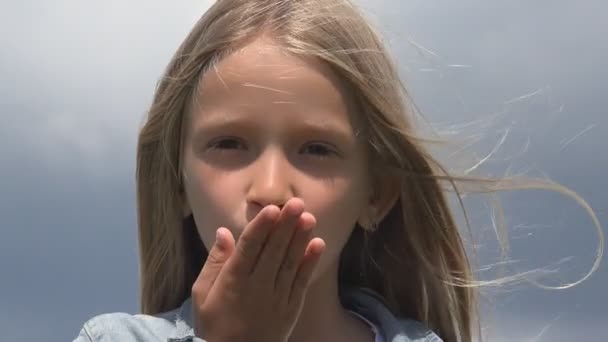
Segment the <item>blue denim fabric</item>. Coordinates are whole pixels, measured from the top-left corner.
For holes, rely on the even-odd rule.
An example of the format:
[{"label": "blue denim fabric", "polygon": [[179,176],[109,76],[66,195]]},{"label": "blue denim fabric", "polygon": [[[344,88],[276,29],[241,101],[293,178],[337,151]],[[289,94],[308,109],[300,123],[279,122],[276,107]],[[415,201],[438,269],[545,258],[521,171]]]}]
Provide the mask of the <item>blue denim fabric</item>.
[{"label": "blue denim fabric", "polygon": [[[132,315],[124,313],[114,313],[99,315],[86,322],[74,342],[198,342],[206,342],[194,336],[192,320],[192,302],[189,298],[179,308],[159,315]],[[365,289],[354,289],[341,292],[343,306],[348,309],[359,314],[377,325],[384,341],[389,342],[438,342],[442,341],[436,334],[419,322],[395,317],[384,304],[381,298],[370,291]]]}]

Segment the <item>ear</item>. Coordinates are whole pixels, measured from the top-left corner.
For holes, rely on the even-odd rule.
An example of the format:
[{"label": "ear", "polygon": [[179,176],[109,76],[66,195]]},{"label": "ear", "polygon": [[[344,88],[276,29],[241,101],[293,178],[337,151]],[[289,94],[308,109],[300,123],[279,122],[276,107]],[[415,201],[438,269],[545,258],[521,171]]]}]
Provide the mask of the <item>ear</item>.
[{"label": "ear", "polygon": [[383,220],[398,200],[401,193],[401,180],[395,175],[389,175],[388,173],[377,177],[377,178],[373,183],[373,188],[368,203],[368,208],[362,214],[359,221],[359,224],[366,229],[372,229],[373,225],[378,223]]}]

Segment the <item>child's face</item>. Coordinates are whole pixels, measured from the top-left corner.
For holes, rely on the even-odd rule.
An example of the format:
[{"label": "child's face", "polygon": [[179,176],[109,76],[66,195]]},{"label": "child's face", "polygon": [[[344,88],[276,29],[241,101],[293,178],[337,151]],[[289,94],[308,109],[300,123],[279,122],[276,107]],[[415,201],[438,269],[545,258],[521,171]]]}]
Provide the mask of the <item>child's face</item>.
[{"label": "child's face", "polygon": [[188,118],[183,155],[184,160],[185,212],[192,212],[201,238],[208,249],[214,244],[216,228],[223,226],[231,230],[235,238],[264,206],[271,204],[280,206],[293,196],[303,199],[305,210],[315,216],[317,224],[312,234],[325,240],[326,248],[315,275],[328,270],[329,265],[334,265],[356,222],[367,213],[371,191],[365,148],[356,139],[348,104],[335,78],[326,67],[317,62],[303,60],[286,54],[266,40],[258,39],[222,61],[203,77],[197,101]]}]

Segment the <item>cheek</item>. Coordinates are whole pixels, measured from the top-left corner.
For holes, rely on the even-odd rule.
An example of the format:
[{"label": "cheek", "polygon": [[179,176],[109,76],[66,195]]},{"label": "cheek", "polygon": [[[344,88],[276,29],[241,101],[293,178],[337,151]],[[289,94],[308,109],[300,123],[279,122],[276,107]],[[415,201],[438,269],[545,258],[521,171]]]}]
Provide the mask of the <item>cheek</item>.
[{"label": "cheek", "polygon": [[321,262],[326,263],[336,260],[349,237],[366,203],[366,197],[362,187],[358,186],[359,182],[355,182],[350,179],[348,180],[337,180],[331,184],[326,185],[313,191],[312,186],[310,195],[305,198],[307,210],[311,212],[317,220],[317,226],[314,231],[314,235],[323,239],[326,244],[326,249],[323,258],[327,260]]},{"label": "cheek", "polygon": [[309,183],[301,187],[303,200],[305,201],[307,210],[314,214],[317,220],[317,229],[320,234],[337,234],[341,232],[345,232],[349,235],[354,224],[357,220],[366,205],[367,199],[366,190],[368,187],[365,174],[362,173],[363,165],[353,163],[349,163],[342,167],[346,170],[350,170],[350,172],[344,172],[339,176],[325,179],[315,178],[309,179]]},{"label": "cheek", "polygon": [[242,201],[239,201],[240,187],[238,178],[224,175],[219,175],[208,168],[209,167],[199,166],[188,173],[188,180],[186,183],[186,190],[188,199],[199,234],[206,248],[210,248],[215,240],[215,231],[222,226],[232,229],[240,223],[237,213],[241,212],[239,205]]},{"label": "cheek", "polygon": [[322,234],[337,233],[341,231],[349,230],[357,219],[362,206],[361,195],[352,189],[346,189],[338,184],[324,191],[317,191],[314,195],[309,196],[307,208],[314,214],[317,220],[317,230]]}]

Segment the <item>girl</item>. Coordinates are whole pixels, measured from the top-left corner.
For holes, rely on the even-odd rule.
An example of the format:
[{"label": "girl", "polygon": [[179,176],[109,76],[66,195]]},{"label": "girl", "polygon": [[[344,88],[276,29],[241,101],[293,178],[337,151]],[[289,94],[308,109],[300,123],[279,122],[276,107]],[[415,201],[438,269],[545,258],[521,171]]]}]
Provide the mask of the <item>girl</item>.
[{"label": "girl", "polygon": [[454,180],[430,157],[412,131],[407,95],[380,39],[348,0],[219,0],[205,13],[175,54],[157,88],[147,121],[140,133],[137,150],[137,183],[142,315],[106,314],[87,321],[75,341],[291,341],[470,341],[478,328],[476,294],[468,259],[444,193],[442,182]]}]

